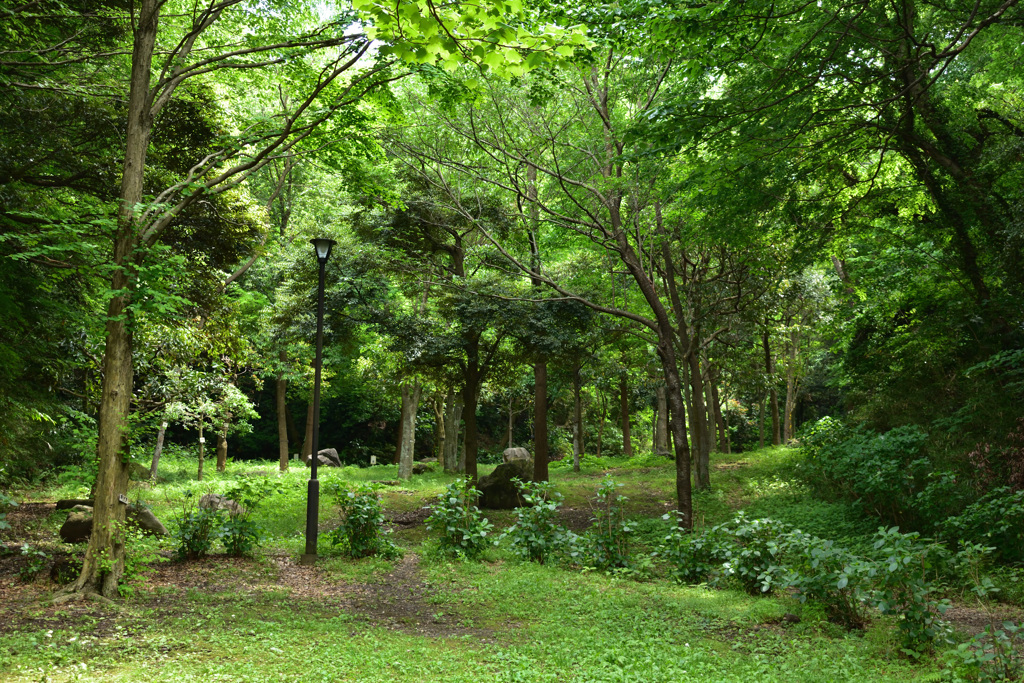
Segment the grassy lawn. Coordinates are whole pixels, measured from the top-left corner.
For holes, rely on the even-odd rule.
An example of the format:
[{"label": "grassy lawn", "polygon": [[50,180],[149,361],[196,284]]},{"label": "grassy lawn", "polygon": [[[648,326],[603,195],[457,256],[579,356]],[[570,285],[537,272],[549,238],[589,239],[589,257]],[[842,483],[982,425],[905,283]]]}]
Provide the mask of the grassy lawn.
[{"label": "grassy lawn", "polygon": [[[114,606],[90,602],[51,603],[59,587],[42,574],[31,583],[19,579],[20,544],[26,541],[53,554],[70,549],[54,539],[65,514],[39,506],[10,515],[13,528],[0,533],[10,552],[0,560],[0,679],[14,681],[484,681],[897,681],[935,679],[939,666],[933,658],[915,664],[897,655],[895,625],[881,618],[864,632],[848,632],[826,621],[820,611],[786,596],[751,597],[740,591],[678,586],[657,573],[645,582],[560,567],[518,563],[503,546],[486,552],[482,563],[435,560],[423,548],[425,507],[452,478],[428,473],[396,487],[396,467],[322,469],[324,484],[378,481],[404,557],[398,560],[323,558],[316,567],[300,567],[294,560],[303,549],[306,468],[296,467],[278,475],[275,463],[231,463],[226,472],[196,483],[193,462],[168,458],[158,482],[136,484],[131,496],[148,504],[165,523],[171,523],[186,493],[223,492],[240,473],[272,477],[280,486],[257,515],[270,537],[257,558],[245,559],[216,555],[194,562],[154,562],[133,584],[132,594]],[[792,469],[793,450],[768,449],[752,453],[714,458],[713,491],[695,497],[698,523],[718,524],[742,508],[753,516],[775,516],[819,535],[855,543],[875,528],[847,505],[815,501],[782,474]],[[650,552],[664,533],[663,513],[672,510],[673,465],[607,459],[586,459],[580,473],[554,466],[551,477],[565,497],[566,521],[586,520],[595,490],[607,472],[622,484],[628,512],[639,520],[635,552]],[[15,493],[17,500],[40,502],[85,494],[75,485],[57,485]],[[321,502],[323,529],[338,523],[328,500]],[[487,514],[498,528],[513,522],[512,512]]]}]

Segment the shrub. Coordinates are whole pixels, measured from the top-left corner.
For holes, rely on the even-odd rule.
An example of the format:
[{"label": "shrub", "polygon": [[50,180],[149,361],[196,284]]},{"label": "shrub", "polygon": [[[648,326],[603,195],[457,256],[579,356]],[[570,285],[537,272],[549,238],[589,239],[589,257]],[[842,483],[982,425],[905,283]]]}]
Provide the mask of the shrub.
[{"label": "shrub", "polygon": [[983,633],[975,635],[970,641],[958,645],[955,649],[947,651],[945,655],[960,680],[983,683],[999,681],[1020,681],[1024,678],[1024,623],[1005,621],[999,629],[994,624],[986,627]]},{"label": "shrub", "polygon": [[466,479],[459,479],[450,484],[431,507],[432,514],[426,519],[426,525],[429,530],[440,532],[438,550],[443,555],[467,558],[476,558],[489,544],[487,536],[493,526],[483,515],[475,503],[481,493]]},{"label": "shrub", "polygon": [[866,600],[871,594],[871,583],[877,567],[874,562],[854,555],[844,548],[836,547],[832,541],[823,539],[796,530],[789,533],[786,539],[786,568],[782,583],[784,587],[795,589],[798,598],[802,603],[809,598],[823,607],[829,619],[850,628],[863,627],[867,621],[867,609]]},{"label": "shrub", "polygon": [[[715,529],[696,533],[678,526],[682,515],[677,510],[675,514],[675,523],[654,556],[664,558],[670,564],[669,573],[678,583],[697,584],[711,580],[721,568],[721,558],[724,554],[723,545],[731,541]],[[662,517],[667,521],[672,519],[672,515],[667,514]]]},{"label": "shrub", "polygon": [[392,559],[399,557],[401,553],[397,546],[388,538],[382,506],[379,494],[371,485],[362,485],[353,490],[335,484],[328,489],[341,513],[341,524],[328,535],[332,543],[350,557],[357,558],[376,556]]},{"label": "shrub", "polygon": [[714,530],[717,534],[726,534],[732,538],[732,544],[721,544],[722,576],[736,578],[748,593],[755,595],[771,592],[780,581],[783,572],[782,557],[785,547],[784,535],[790,528],[787,524],[770,519],[758,519],[748,520],[741,511],[730,525],[721,525]]},{"label": "shrub", "polygon": [[592,527],[586,536],[585,564],[596,569],[605,570],[616,568],[627,568],[631,567],[630,546],[630,536],[634,527],[625,519],[623,505],[627,498],[618,494],[617,489],[623,487],[607,475],[598,488],[594,513],[595,519]]},{"label": "shrub", "polygon": [[565,548],[571,537],[568,531],[555,522],[557,511],[562,503],[563,495],[554,491],[554,486],[549,482],[524,482],[515,480],[526,505],[516,509],[517,521],[502,534],[502,538],[509,538],[512,550],[521,559],[542,564],[553,554]]},{"label": "shrub", "polygon": [[30,582],[46,567],[50,559],[48,554],[41,550],[26,543],[21,546],[21,555],[25,560],[19,569],[19,578],[25,582]]},{"label": "shrub", "polygon": [[1024,490],[1013,492],[1009,487],[1001,487],[991,491],[966,508],[961,514],[946,520],[939,526],[939,534],[948,541],[953,542],[961,540],[995,547],[1001,560],[1013,562],[1024,560]]},{"label": "shrub", "polygon": [[202,558],[210,552],[223,531],[226,515],[222,510],[199,507],[194,492],[190,490],[185,493],[180,513],[175,519],[175,530],[171,533],[178,543],[177,554],[179,559],[192,560]]},{"label": "shrub", "polygon": [[10,524],[6,520],[6,508],[17,506],[17,502],[12,498],[1,492],[0,493],[0,530],[2,530],[10,528]]},{"label": "shrub", "polygon": [[932,597],[936,589],[934,581],[940,571],[949,566],[951,558],[948,550],[935,543],[922,541],[917,533],[901,534],[896,526],[888,529],[880,528],[873,546],[877,554],[871,602],[881,613],[901,616],[899,623],[903,638],[904,653],[915,657],[932,646],[935,641],[948,637],[948,628],[941,618],[949,605],[948,600],[937,600]]},{"label": "shrub", "polygon": [[237,556],[251,556],[262,543],[265,537],[264,529],[251,518],[254,513],[271,494],[279,491],[270,479],[263,477],[242,477],[225,493],[226,497],[238,503],[239,507],[229,512],[222,525],[220,533],[225,549],[229,554]]}]

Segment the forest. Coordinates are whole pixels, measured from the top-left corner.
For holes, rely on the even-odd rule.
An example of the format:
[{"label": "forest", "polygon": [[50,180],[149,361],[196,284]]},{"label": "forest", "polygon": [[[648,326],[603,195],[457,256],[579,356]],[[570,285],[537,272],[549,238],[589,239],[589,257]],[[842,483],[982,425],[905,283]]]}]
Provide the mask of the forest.
[{"label": "forest", "polygon": [[7,680],[333,680],[668,681],[1024,680],[1024,7],[1016,0],[618,0],[614,2],[301,0],[0,0],[0,676]]}]

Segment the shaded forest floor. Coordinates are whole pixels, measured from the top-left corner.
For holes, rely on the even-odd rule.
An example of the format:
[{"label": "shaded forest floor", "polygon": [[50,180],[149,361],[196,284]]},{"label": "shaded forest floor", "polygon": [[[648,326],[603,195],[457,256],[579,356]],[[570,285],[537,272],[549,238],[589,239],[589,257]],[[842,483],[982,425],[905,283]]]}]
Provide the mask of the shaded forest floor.
[{"label": "shaded forest floor", "polygon": [[[424,474],[405,487],[385,487],[386,516],[405,555],[399,560],[324,558],[314,567],[299,566],[304,487],[306,472],[295,467],[282,478],[284,492],[268,501],[262,522],[275,535],[253,560],[214,555],[195,562],[156,561],[143,565],[126,598],[114,605],[80,601],[54,603],[59,587],[51,578],[52,568],[77,551],[56,539],[64,513],[53,510],[55,499],[82,494],[69,483],[15,493],[24,502],[7,516],[12,528],[0,532],[6,553],[0,552],[0,675],[6,680],[35,680],[444,681],[785,681],[908,680],[935,677],[942,663],[936,656],[914,664],[900,655],[895,623],[879,616],[865,632],[848,632],[828,622],[820,612],[785,595],[758,599],[737,591],[682,587],[656,576],[643,582],[562,568],[519,564],[502,547],[487,552],[482,563],[433,560],[425,549],[427,505],[451,478],[441,474]],[[812,500],[786,475],[794,452],[771,448],[751,454],[715,456],[713,491],[697,496],[697,519],[702,524],[718,524],[742,509],[753,515],[778,517],[813,533],[854,545],[876,526],[847,505]],[[648,553],[665,533],[662,515],[672,509],[673,467],[625,461],[588,459],[579,474],[553,467],[552,479],[567,499],[559,521],[579,533],[589,527],[593,493],[607,472],[622,484],[628,513],[638,523],[634,551]],[[194,487],[187,463],[168,463],[162,482],[139,484],[134,494],[169,522],[184,491]],[[993,620],[1024,618],[1018,606],[962,602],[947,614],[962,637],[973,635]],[[222,490],[239,471],[273,471],[275,464],[232,463],[227,472],[203,484],[202,489]],[[388,467],[344,468],[324,475],[350,481],[391,478]],[[487,512],[498,529],[513,522],[513,512]],[[328,502],[321,510],[324,531],[338,522]],[[33,579],[26,570],[33,559],[43,566]],[[21,554],[25,542],[48,557]]]}]

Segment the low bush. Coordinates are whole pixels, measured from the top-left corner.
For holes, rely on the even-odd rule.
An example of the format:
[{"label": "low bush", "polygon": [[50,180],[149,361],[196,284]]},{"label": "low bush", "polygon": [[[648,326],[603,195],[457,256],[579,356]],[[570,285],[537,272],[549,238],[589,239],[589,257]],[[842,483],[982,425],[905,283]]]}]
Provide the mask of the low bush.
[{"label": "low bush", "polygon": [[832,541],[822,539],[796,530],[789,533],[786,539],[786,569],[782,582],[785,587],[795,589],[797,597],[803,602],[809,599],[821,605],[830,620],[850,628],[862,628],[868,621],[866,598],[870,595],[871,583],[876,570],[876,564],[870,560],[855,556],[846,549],[835,546]]},{"label": "low bush", "polygon": [[280,490],[273,481],[265,477],[241,477],[224,495],[240,505],[228,514],[221,527],[221,538],[227,553],[236,556],[252,556],[265,540],[265,533],[262,527],[253,520],[253,515],[268,497]]},{"label": "low bush", "polygon": [[328,535],[332,544],[350,557],[357,558],[377,556],[387,559],[396,559],[402,553],[388,536],[382,505],[379,494],[373,486],[364,484],[353,490],[335,483],[327,489],[341,514],[341,524]]},{"label": "low bush", "polygon": [[184,495],[181,508],[174,520],[172,535],[178,545],[176,553],[179,559],[188,560],[200,559],[210,553],[222,533],[226,515],[224,511],[211,508],[199,507],[197,498],[192,490],[187,490]]},{"label": "low bush", "polygon": [[968,506],[961,514],[947,519],[939,525],[939,533],[946,540],[952,542],[966,541],[996,548],[998,559],[1010,562],[1018,562],[1024,560],[1024,490],[1014,492],[1008,487],[1001,487],[993,490]]},{"label": "low bush", "polygon": [[449,485],[431,507],[431,514],[426,521],[426,525],[429,530],[439,532],[438,541],[438,550],[442,555],[472,559],[478,557],[491,542],[487,537],[493,526],[483,515],[475,503],[479,499],[480,492],[470,484],[468,479],[459,479]]},{"label": "low bush", "polygon": [[601,570],[608,570],[618,568],[631,568],[630,537],[633,530],[632,524],[625,518],[623,505],[628,498],[619,494],[618,490],[622,485],[615,482],[610,476],[606,476],[597,490],[593,525],[584,538],[585,545],[582,560],[584,565]]},{"label": "low bush", "polygon": [[554,486],[549,482],[524,482],[516,480],[522,499],[527,504],[516,509],[517,521],[503,533],[501,539],[508,538],[513,553],[523,560],[536,562],[543,564],[553,555],[565,549],[572,536],[566,529],[556,523],[557,510],[562,504],[563,496],[554,490]]},{"label": "low bush", "polygon": [[945,653],[945,657],[957,679],[970,682],[985,683],[1000,681],[1024,681],[1024,623],[1005,621],[1000,628],[994,625],[987,626],[984,631]]}]

